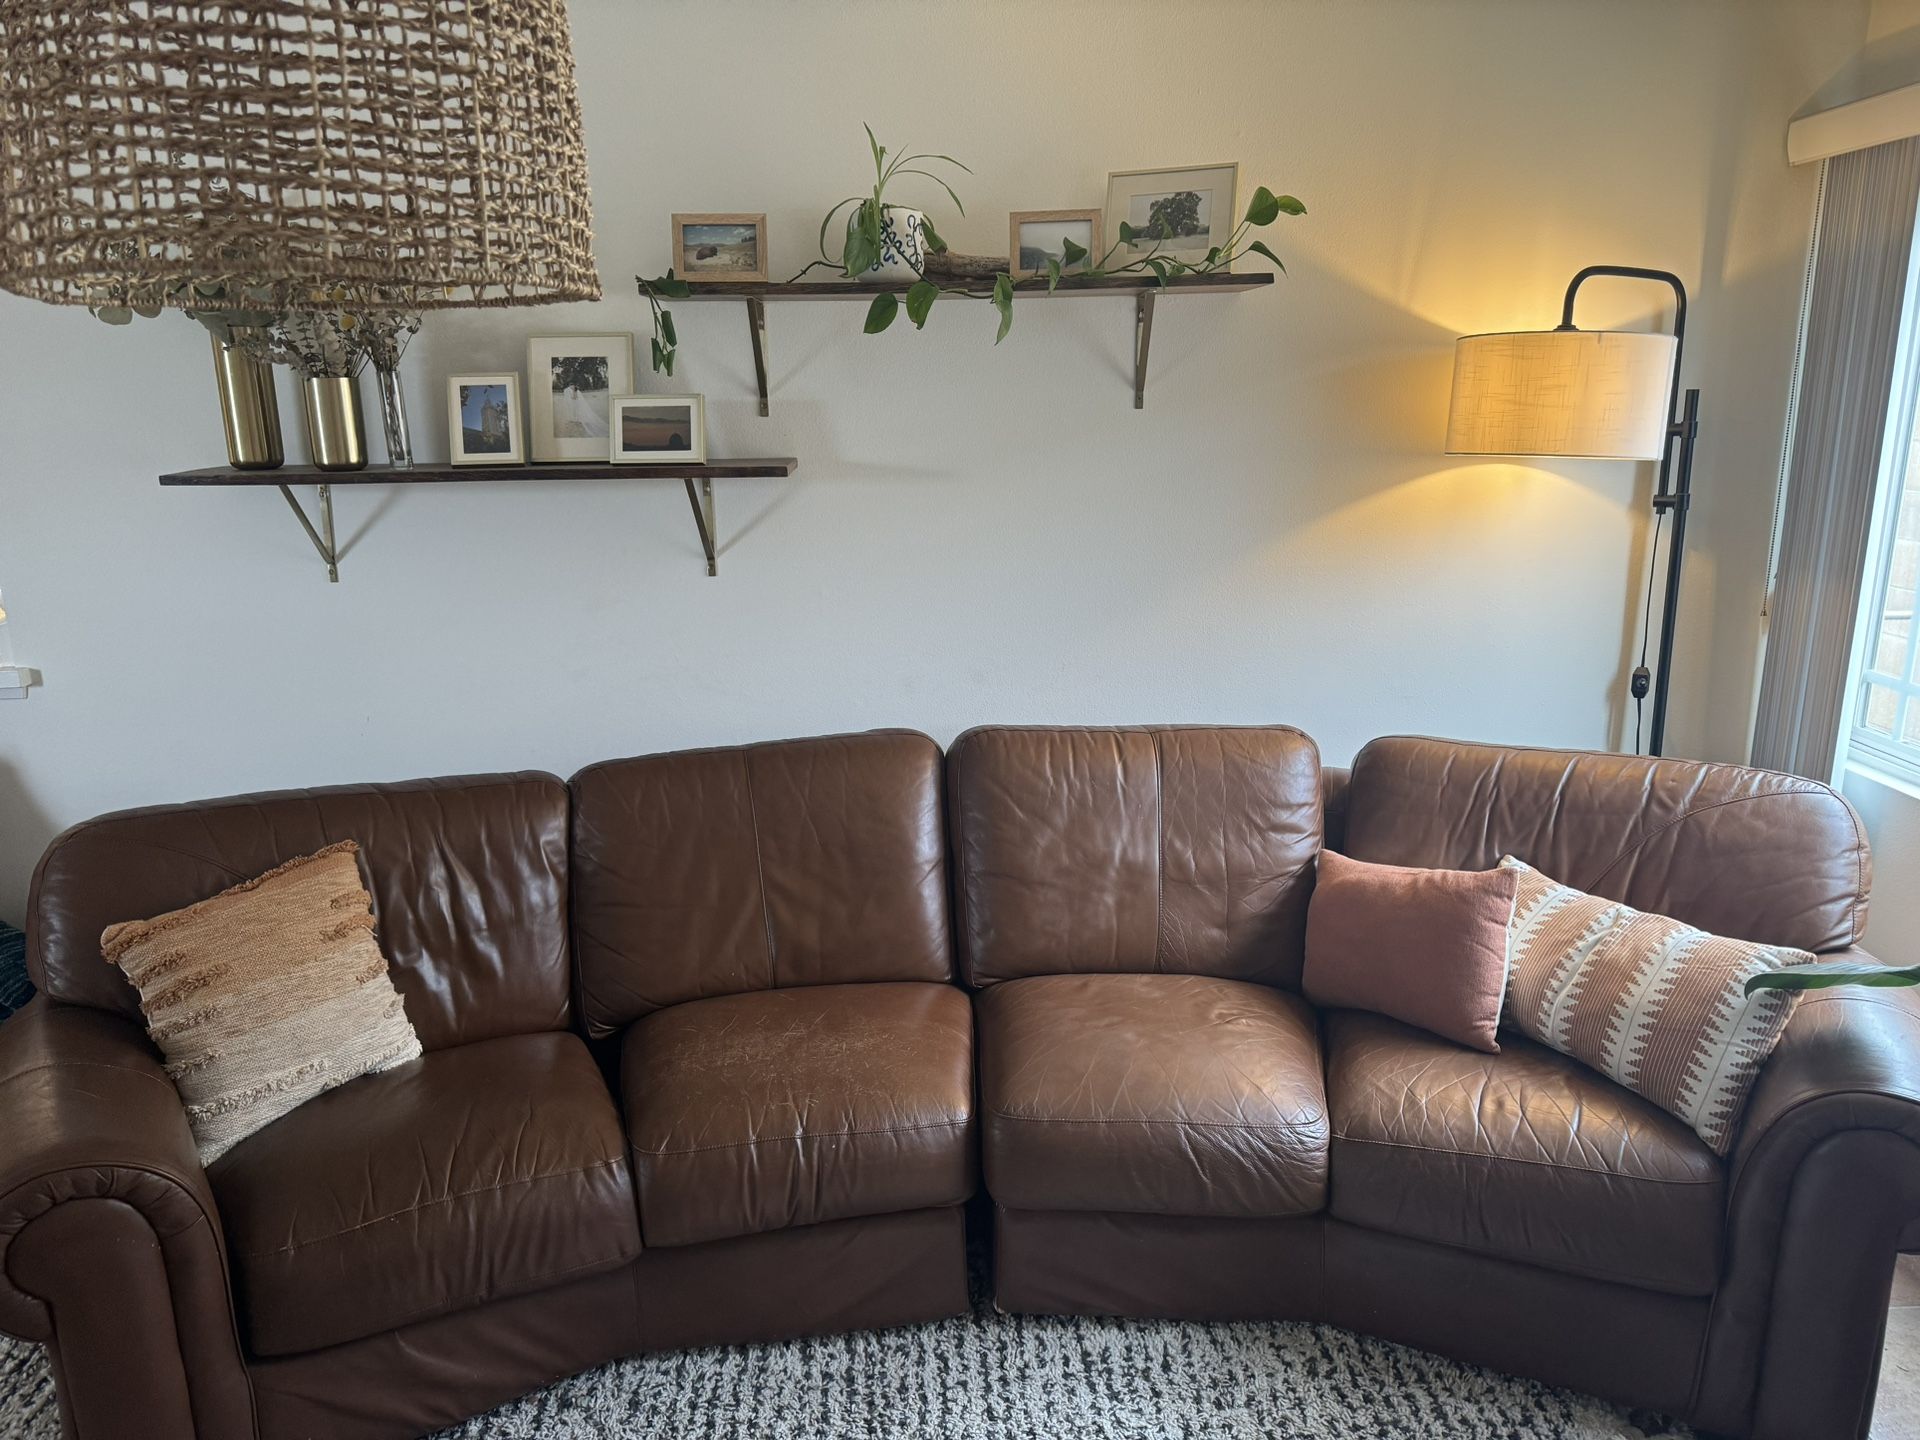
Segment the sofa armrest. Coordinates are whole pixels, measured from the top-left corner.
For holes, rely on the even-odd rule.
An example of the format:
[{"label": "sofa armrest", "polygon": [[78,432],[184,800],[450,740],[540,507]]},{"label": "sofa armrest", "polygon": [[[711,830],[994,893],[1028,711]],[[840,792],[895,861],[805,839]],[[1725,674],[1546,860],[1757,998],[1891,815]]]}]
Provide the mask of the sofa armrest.
[{"label": "sofa armrest", "polygon": [[252,1403],[232,1307],[222,1226],[177,1092],[138,1025],[106,1011],[37,999],[0,1026],[0,1130],[9,1140],[0,1152],[0,1329],[52,1347],[64,1417],[80,1440],[127,1435],[253,1435]]},{"label": "sofa armrest", "polygon": [[[1873,1398],[1893,1262],[1901,1247],[1920,1240],[1920,991],[1888,988],[1835,988],[1805,994],[1749,1096],[1737,1143],[1728,1159],[1729,1209],[1722,1283],[1716,1302],[1708,1373],[1718,1394],[1704,1397],[1706,1426],[1766,1436],[1853,1436],[1864,1433]],[[1871,955],[1855,950],[1827,957],[1873,963]],[[1746,1426],[1726,1424],[1743,1408],[1751,1418]]]},{"label": "sofa armrest", "polygon": [[[1733,1191],[1785,1177],[1822,1138],[1842,1129],[1885,1129],[1920,1143],[1920,989],[1843,987],[1806,993],[1750,1094],[1736,1149],[1730,1158]],[[1820,958],[1875,963],[1869,954],[1857,949]]]}]

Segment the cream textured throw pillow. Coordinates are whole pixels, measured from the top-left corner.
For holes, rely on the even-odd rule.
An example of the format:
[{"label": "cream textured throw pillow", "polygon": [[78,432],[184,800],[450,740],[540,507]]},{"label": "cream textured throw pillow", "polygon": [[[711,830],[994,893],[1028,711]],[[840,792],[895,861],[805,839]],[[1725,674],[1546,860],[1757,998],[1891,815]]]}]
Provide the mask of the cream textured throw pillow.
[{"label": "cream textured throw pillow", "polygon": [[344,840],[174,913],[111,926],[102,935],[102,951],[137,986],[150,1032],[182,1097],[203,1165],[210,1163],[234,1144],[327,1089],[418,1057],[422,1051],[373,934],[375,921],[356,861],[357,844]]},{"label": "cream textured throw pillow", "polygon": [[1723,938],[1564,886],[1508,855],[1500,865],[1518,873],[1519,885],[1511,927],[1507,1022],[1534,1040],[1583,1062],[1684,1120],[1720,1155],[1730,1148],[1748,1091],[1792,1013],[1798,994],[1771,989],[1745,995],[1745,982],[1751,975],[1814,960],[1808,952]]}]

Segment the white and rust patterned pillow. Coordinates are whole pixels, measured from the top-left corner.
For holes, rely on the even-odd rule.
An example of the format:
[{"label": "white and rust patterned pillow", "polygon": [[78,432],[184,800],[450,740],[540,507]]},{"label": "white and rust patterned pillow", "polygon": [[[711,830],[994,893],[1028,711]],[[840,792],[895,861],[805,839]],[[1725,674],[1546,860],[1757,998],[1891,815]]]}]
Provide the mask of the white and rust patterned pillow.
[{"label": "white and rust patterned pillow", "polygon": [[1510,931],[1506,1022],[1531,1038],[1587,1064],[1686,1122],[1720,1155],[1730,1148],[1748,1091],[1792,1014],[1798,994],[1773,989],[1746,995],[1745,982],[1752,975],[1814,960],[1806,951],[1724,938],[1564,886],[1508,855],[1500,864],[1520,877]]},{"label": "white and rust patterned pillow", "polygon": [[210,1163],[234,1144],[327,1089],[420,1056],[422,1050],[373,933],[372,902],[360,878],[356,843],[343,840],[176,912],[111,926],[102,935],[102,950],[137,986],[149,1030],[181,1095],[203,1165]]}]

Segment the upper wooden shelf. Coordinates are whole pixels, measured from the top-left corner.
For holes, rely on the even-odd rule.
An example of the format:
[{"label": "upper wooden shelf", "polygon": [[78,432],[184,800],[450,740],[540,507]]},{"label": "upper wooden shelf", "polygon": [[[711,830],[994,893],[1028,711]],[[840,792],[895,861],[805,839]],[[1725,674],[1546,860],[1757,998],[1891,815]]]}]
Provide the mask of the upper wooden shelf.
[{"label": "upper wooden shelf", "polygon": [[[1136,313],[1134,383],[1134,408],[1143,409],[1155,302],[1158,296],[1241,294],[1273,285],[1273,271],[1242,273],[1215,273],[1181,275],[1162,283],[1152,275],[1065,277],[1050,291],[1043,277],[1030,277],[1014,282],[1019,302],[1078,297],[1133,296]],[[689,281],[690,300],[735,300],[745,302],[753,353],[760,416],[771,414],[765,344],[765,303],[769,301],[838,301],[868,299],[881,294],[903,295],[917,281],[830,280],[826,281],[755,282]],[[985,277],[935,277],[940,286],[984,295],[990,292],[992,281]]]},{"label": "upper wooden shelf", "polygon": [[[1093,278],[1063,277],[1052,292],[1046,288],[1044,277],[1032,277],[1014,282],[1018,297],[1049,299],[1121,294],[1176,293],[1235,294],[1273,284],[1273,272],[1186,274],[1171,279],[1163,286],[1151,275],[1102,276]],[[815,301],[869,298],[885,292],[903,296],[915,281],[841,280],[836,281],[756,282],[688,281],[692,299],[752,299],[794,301]],[[944,288],[991,291],[992,277],[933,277]]]},{"label": "upper wooden shelf", "polygon": [[[432,464],[399,469],[372,465],[356,471],[325,470],[311,466],[284,466],[270,470],[241,470],[230,467],[212,467],[160,475],[160,485],[194,487],[276,487],[281,492],[324,562],[331,583],[339,580],[340,547],[336,544],[332,505],[333,485],[532,481],[677,479],[684,482],[711,577],[718,574],[712,482],[715,478],[782,477],[793,475],[798,463],[792,456],[679,464],[633,464],[602,462],[573,462],[501,465],[497,466]],[[317,528],[289,487],[295,483],[318,486],[319,524]]]},{"label": "upper wooden shelf", "polygon": [[270,470],[240,470],[229,467],[214,467],[162,474],[158,482],[164,486],[284,486],[292,483],[329,485],[597,479],[697,479],[790,476],[798,467],[794,457],[775,457],[679,464],[664,463],[630,464],[603,461],[486,465],[424,464],[402,469],[376,464],[355,471],[326,470],[310,466],[286,465]]}]

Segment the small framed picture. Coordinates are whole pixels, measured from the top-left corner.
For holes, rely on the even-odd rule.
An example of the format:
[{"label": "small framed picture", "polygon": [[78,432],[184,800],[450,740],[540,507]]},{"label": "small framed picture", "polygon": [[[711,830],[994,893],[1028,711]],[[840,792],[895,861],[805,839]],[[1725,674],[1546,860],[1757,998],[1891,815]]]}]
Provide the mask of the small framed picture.
[{"label": "small framed picture", "polygon": [[1137,235],[1119,246],[1114,261],[1124,264],[1154,253],[1187,263],[1200,263],[1212,247],[1225,245],[1236,224],[1237,162],[1180,169],[1119,171],[1110,173],[1105,216],[1118,235],[1118,226],[1125,221]]},{"label": "small framed picture", "polygon": [[524,423],[520,398],[520,377],[514,373],[449,377],[448,388],[451,464],[458,465],[516,464],[525,462]]},{"label": "small framed picture", "polygon": [[767,231],[765,214],[673,214],[673,263],[678,279],[733,282],[765,282],[768,278]]},{"label": "small framed picture", "polygon": [[707,458],[704,424],[704,397],[697,395],[675,396],[635,395],[617,397],[611,402],[612,432],[610,458],[613,462],[634,464],[705,463]]},{"label": "small framed picture", "polygon": [[1069,267],[1064,258],[1064,241],[1070,240],[1095,260],[1103,250],[1102,211],[1098,209],[1063,209],[1056,210],[1013,212],[1010,217],[1010,272],[1015,279],[1045,273],[1050,258],[1061,262],[1061,274],[1070,274],[1085,269],[1091,261],[1083,258]]},{"label": "small framed picture", "polygon": [[529,427],[533,461],[605,460],[608,447],[610,398],[633,390],[633,337],[631,332],[567,336],[534,336],[528,342]]}]

